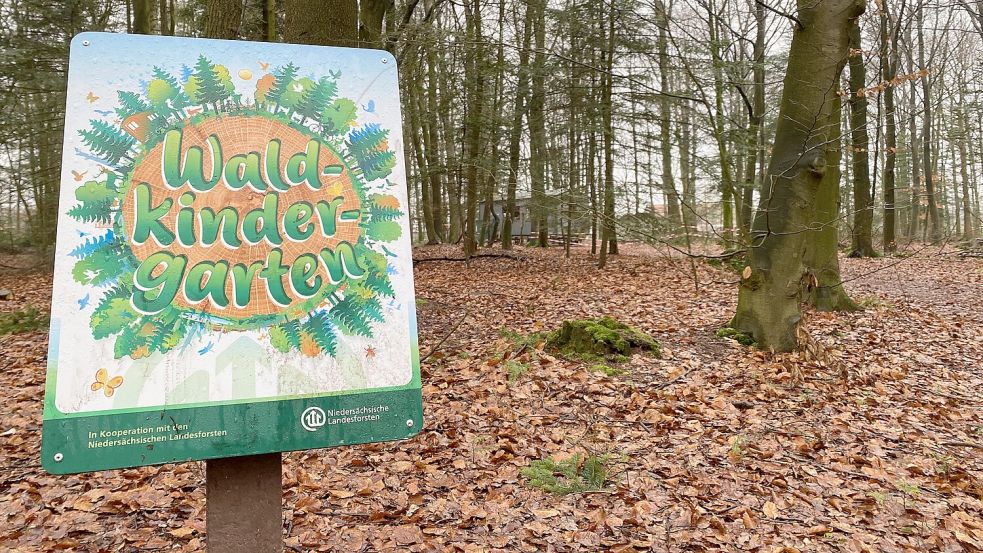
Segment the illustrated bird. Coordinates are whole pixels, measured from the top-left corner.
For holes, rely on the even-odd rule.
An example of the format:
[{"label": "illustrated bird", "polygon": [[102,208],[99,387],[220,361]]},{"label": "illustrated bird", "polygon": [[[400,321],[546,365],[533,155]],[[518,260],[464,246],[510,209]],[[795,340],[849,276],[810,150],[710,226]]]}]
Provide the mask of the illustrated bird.
[{"label": "illustrated bird", "polygon": [[85,309],[89,303],[90,297],[89,293],[88,295],[87,293],[84,297],[79,300],[78,301],[79,309]]},{"label": "illustrated bird", "polygon": [[370,99],[367,103],[367,104],[363,106],[364,111],[368,112],[369,113],[374,113],[375,111],[375,101]]},{"label": "illustrated bird", "polygon": [[259,61],[258,63],[262,70],[267,70],[269,66],[269,64],[270,63],[266,62]]},{"label": "illustrated bird", "polygon": [[93,103],[97,101],[99,97],[94,95],[93,91],[89,91],[86,97],[89,103]]},{"label": "illustrated bird", "polygon": [[386,246],[382,245],[381,247],[385,254],[390,257],[397,257],[397,254],[396,254],[389,250]]},{"label": "illustrated bird", "polygon": [[387,265],[387,275],[394,276],[398,274],[398,272],[395,266],[391,265]]},{"label": "illustrated bird", "polygon": [[89,233],[82,231],[78,231],[79,238],[80,237],[85,237],[89,235]]},{"label": "illustrated bird", "polygon": [[330,74],[332,78],[337,79],[341,76],[341,72],[339,71],[335,71],[329,70],[329,74]]},{"label": "illustrated bird", "polygon": [[88,171],[83,171],[81,172],[73,170],[71,170],[71,172],[76,182],[80,182],[87,172]]},{"label": "illustrated bird", "polygon": [[370,359],[375,357],[376,355],[376,351],[371,347],[367,347],[365,351],[365,355],[367,359]]},{"label": "illustrated bird", "polygon": [[113,113],[113,110],[95,110],[95,114],[96,113],[102,116],[108,116]]},{"label": "illustrated bird", "polygon": [[214,347],[214,342],[210,341],[206,346],[198,350],[198,355],[203,355],[211,351]]}]

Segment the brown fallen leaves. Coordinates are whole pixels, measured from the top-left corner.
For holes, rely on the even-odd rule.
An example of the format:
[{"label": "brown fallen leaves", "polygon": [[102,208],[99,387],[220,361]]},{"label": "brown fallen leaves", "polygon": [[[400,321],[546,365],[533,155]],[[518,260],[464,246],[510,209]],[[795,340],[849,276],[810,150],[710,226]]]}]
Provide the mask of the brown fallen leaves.
[{"label": "brown fallen leaves", "polygon": [[[896,265],[897,259],[843,260],[848,292],[868,309],[855,314],[808,314],[809,350],[775,357],[713,336],[733,311],[737,276],[700,264],[698,293],[688,260],[626,244],[600,273],[582,249],[566,260],[560,251],[517,250],[518,259],[484,258],[471,262],[420,262],[416,268],[422,352],[440,345],[424,365],[425,430],[408,442],[284,454],[284,526],[286,543],[291,551],[684,551],[749,550],[773,552],[842,551],[980,551],[983,540],[983,262],[930,251]],[[63,477],[46,476],[37,465],[46,335],[37,333],[0,337],[2,400],[0,404],[0,551],[204,551],[203,465],[194,463]],[[564,359],[528,356],[529,370],[511,382],[502,357],[511,346],[498,337],[501,326],[522,332],[554,328],[563,319],[612,314],[655,335],[664,345],[663,358],[633,357],[627,375],[610,377]],[[560,460],[583,452],[615,457],[610,486],[601,492],[553,496],[526,485],[519,469],[547,455]],[[4,274],[0,285],[45,306],[50,277]],[[416,256],[457,257],[457,251],[427,247]],[[850,371],[845,385],[839,363]]]}]

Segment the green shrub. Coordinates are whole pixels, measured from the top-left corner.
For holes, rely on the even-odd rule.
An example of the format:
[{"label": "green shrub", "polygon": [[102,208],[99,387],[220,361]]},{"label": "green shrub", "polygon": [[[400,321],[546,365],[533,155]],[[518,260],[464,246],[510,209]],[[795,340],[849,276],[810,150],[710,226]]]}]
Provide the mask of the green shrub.
[{"label": "green shrub", "polygon": [[12,334],[47,329],[50,321],[48,313],[39,311],[31,305],[29,305],[23,309],[16,311],[0,313],[0,335]]}]

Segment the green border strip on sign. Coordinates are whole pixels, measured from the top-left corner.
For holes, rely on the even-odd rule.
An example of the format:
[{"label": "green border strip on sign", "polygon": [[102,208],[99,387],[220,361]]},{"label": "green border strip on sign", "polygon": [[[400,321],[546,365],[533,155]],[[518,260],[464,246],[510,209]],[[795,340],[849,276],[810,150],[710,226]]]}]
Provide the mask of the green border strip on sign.
[{"label": "green border strip on sign", "polygon": [[[167,408],[151,411],[45,420],[42,429],[42,465],[49,473],[62,474],[247,455],[406,439],[420,433],[423,421],[421,389],[417,388],[381,393],[377,392],[254,403],[188,408]],[[312,427],[301,419],[310,408],[314,414]],[[126,444],[113,444],[113,440],[131,442]],[[316,409],[323,411],[324,417],[319,419]]]}]

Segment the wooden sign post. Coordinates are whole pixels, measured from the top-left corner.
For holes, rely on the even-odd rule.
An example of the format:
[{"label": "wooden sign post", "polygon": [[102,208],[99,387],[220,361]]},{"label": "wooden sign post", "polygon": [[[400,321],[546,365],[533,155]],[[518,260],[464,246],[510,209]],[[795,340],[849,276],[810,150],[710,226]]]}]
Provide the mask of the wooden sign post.
[{"label": "wooden sign post", "polygon": [[422,410],[410,238],[395,57],[386,51],[85,32],[72,40],[42,446],[42,465],[57,474],[207,459],[209,549],[213,551],[274,551],[281,546],[279,452],[408,438],[422,429]]}]

